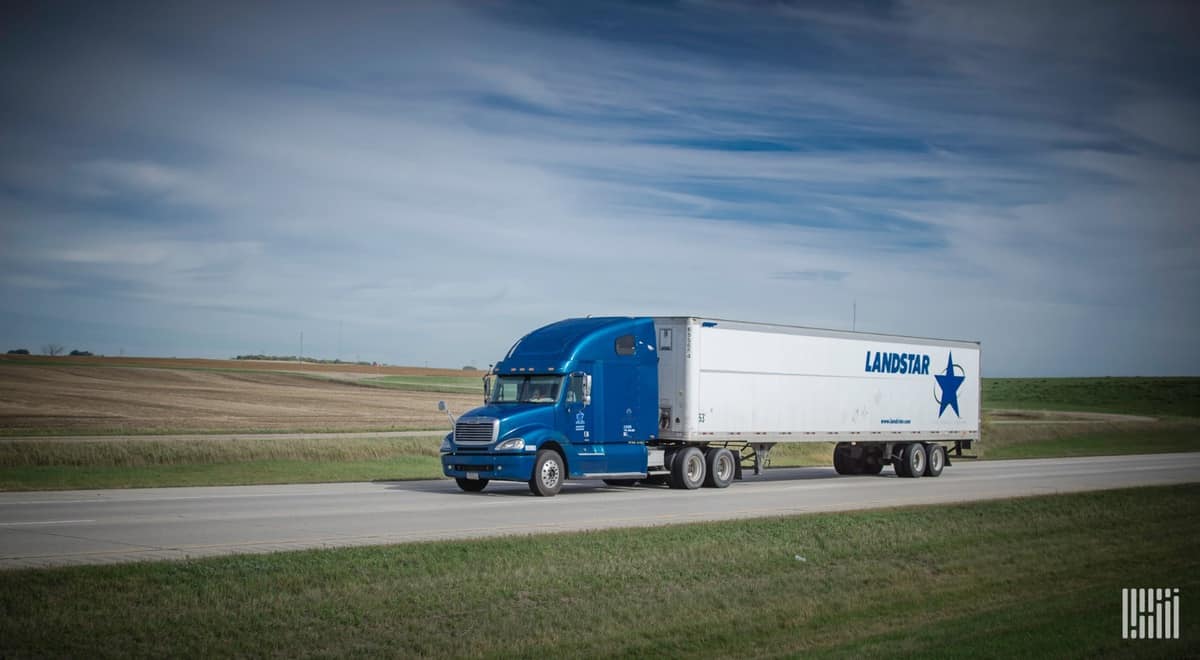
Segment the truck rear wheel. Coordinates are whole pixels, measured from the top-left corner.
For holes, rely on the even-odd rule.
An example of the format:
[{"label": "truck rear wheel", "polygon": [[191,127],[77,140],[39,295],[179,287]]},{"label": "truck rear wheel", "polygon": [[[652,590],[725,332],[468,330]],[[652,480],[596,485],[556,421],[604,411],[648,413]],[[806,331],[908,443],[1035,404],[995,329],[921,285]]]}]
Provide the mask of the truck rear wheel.
[{"label": "truck rear wheel", "polygon": [[924,475],[926,467],[927,459],[924,446],[920,443],[913,443],[905,445],[901,450],[901,461],[895,465],[898,476],[903,477],[916,478]]},{"label": "truck rear wheel", "polygon": [[728,487],[734,479],[736,467],[732,452],[726,448],[712,448],[705,454],[706,474],[704,481],[704,486],[718,488]]},{"label": "truck rear wheel", "polygon": [[945,448],[939,444],[930,444],[926,446],[927,462],[925,473],[926,476],[937,477],[942,473],[946,463],[946,455]]},{"label": "truck rear wheel", "polygon": [[483,490],[489,482],[487,479],[482,479],[474,480],[462,478],[455,478],[456,483],[460,489],[466,492],[479,492]]},{"label": "truck rear wheel", "polygon": [[704,456],[697,447],[686,447],[676,452],[672,461],[670,487],[677,489],[694,489],[699,487],[704,483],[706,470]]},{"label": "truck rear wheel", "polygon": [[536,495],[547,497],[556,495],[561,489],[565,475],[563,459],[558,452],[551,450],[542,450],[537,453],[534,469],[529,484],[531,492]]}]

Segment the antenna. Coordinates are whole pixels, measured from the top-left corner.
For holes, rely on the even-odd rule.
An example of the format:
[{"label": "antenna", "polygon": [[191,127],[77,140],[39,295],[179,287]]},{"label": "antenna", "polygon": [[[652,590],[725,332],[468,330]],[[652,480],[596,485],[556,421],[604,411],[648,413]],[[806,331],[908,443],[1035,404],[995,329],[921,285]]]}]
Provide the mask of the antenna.
[{"label": "antenna", "polygon": [[853,303],[852,322],[852,331],[856,331],[857,302],[855,298]]}]

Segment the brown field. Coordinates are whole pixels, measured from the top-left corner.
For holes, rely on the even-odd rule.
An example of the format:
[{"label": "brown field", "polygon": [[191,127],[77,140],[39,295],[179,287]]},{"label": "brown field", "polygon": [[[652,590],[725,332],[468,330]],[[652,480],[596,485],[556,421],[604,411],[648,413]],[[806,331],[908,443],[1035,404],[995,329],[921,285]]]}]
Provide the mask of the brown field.
[{"label": "brown field", "polygon": [[0,359],[0,435],[282,431],[370,431],[447,428],[448,420],[435,406],[443,398],[456,413],[479,404],[482,394],[405,391],[362,386],[354,381],[360,376],[395,375],[463,376],[459,370],[242,361],[141,358],[53,358],[54,365],[45,364],[50,358],[28,360]]},{"label": "brown field", "polygon": [[431,368],[383,365],[336,364],[305,362],[261,360],[232,360],[192,358],[120,357],[91,356],[87,357],[65,356],[52,357],[40,356],[0,355],[0,365],[47,364],[70,366],[112,366],[183,369],[242,370],[318,373],[346,373],[381,376],[398,375],[443,376],[461,376],[473,373],[455,369]]}]

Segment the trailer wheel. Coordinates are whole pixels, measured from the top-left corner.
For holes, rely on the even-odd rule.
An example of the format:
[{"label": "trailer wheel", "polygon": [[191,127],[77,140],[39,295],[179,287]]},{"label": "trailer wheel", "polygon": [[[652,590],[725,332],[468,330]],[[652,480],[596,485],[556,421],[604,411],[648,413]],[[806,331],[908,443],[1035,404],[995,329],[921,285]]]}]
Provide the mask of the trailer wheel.
[{"label": "trailer wheel", "polygon": [[671,468],[671,487],[677,489],[694,489],[699,487],[704,483],[706,470],[704,456],[697,447],[686,447],[675,453]]},{"label": "trailer wheel", "polygon": [[479,492],[483,490],[490,481],[486,479],[482,479],[474,480],[462,478],[455,478],[456,483],[460,489],[466,492]]},{"label": "trailer wheel", "polygon": [[529,482],[530,489],[535,495],[547,497],[556,495],[561,489],[565,475],[565,471],[562,457],[554,450],[540,450],[537,455],[532,476]]},{"label": "trailer wheel", "polygon": [[884,467],[882,450],[878,448],[871,448],[864,452],[864,454],[858,465],[860,474],[869,475],[879,475]]},{"label": "trailer wheel", "polygon": [[938,477],[942,472],[946,464],[946,452],[944,447],[939,444],[930,444],[926,446],[927,463],[925,475],[931,477]]},{"label": "trailer wheel", "polygon": [[926,467],[927,459],[924,446],[920,443],[913,442],[904,446],[901,451],[901,462],[895,465],[898,476],[916,478],[924,475]]},{"label": "trailer wheel", "polygon": [[616,487],[630,487],[636,485],[639,479],[603,479],[603,481],[606,485]]},{"label": "trailer wheel", "polygon": [[726,448],[712,448],[705,455],[706,473],[703,486],[717,488],[725,488],[731,484],[735,476],[736,466],[732,452]]},{"label": "trailer wheel", "polygon": [[835,447],[833,457],[833,464],[836,472],[841,475],[850,475],[856,473],[854,463],[850,457],[850,446],[846,443],[838,443]]}]

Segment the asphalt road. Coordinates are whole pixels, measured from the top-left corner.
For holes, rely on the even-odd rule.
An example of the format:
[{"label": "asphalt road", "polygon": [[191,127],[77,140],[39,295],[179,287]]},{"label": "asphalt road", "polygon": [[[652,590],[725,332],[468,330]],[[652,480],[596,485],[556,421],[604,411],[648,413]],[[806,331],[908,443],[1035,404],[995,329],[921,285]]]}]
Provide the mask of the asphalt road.
[{"label": "asphalt road", "polygon": [[265,486],[0,493],[0,568],[110,563],[317,548],[664,524],[904,505],[929,504],[1200,481],[1200,452],[1130,456],[956,463],[936,479],[898,479],[889,468],[880,476],[840,477],[830,468],[777,469],[718,490],[675,491],[662,487],[609,488],[598,482],[569,482],[556,498],[534,498],[523,484],[491,483],[483,494],[462,494],[451,481],[385,482]]}]

